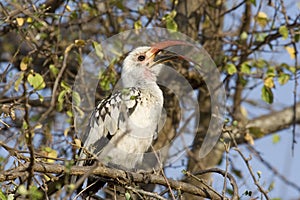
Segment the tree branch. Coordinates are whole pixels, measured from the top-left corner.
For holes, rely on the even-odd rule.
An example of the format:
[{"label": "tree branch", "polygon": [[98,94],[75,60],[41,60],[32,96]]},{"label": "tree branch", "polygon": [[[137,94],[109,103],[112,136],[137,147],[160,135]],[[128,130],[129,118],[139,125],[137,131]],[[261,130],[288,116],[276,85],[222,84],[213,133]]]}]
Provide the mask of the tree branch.
[{"label": "tree branch", "polygon": [[266,134],[270,134],[287,128],[292,125],[294,121],[293,118],[295,114],[296,119],[295,121],[296,123],[300,123],[300,103],[299,101],[296,105],[296,113],[294,113],[294,111],[293,106],[284,109],[280,111],[273,112],[266,115],[263,115],[252,120],[250,120],[246,126],[246,128],[253,127],[258,127]]},{"label": "tree branch", "polygon": [[[183,193],[184,192],[203,197],[213,199],[223,199],[223,197],[215,191],[210,190],[204,187],[192,185],[184,182],[175,180],[168,178],[168,183],[166,182],[165,178],[159,175],[149,173],[145,174],[131,172],[127,172],[120,170],[99,166],[93,170],[93,175],[98,175],[102,177],[107,181],[116,183],[120,185],[128,185],[133,182],[138,183],[159,184],[167,187],[167,184],[169,184],[172,189],[179,190]],[[34,172],[45,173],[63,174],[67,171],[69,171],[71,175],[83,175],[91,170],[92,166],[72,166],[70,172],[66,167],[58,164],[53,164],[39,163],[35,162],[33,168]],[[25,164],[17,168],[5,171],[0,175],[0,182],[6,181],[13,180],[19,177],[28,177],[29,174],[27,170],[29,163],[25,163]]]}]

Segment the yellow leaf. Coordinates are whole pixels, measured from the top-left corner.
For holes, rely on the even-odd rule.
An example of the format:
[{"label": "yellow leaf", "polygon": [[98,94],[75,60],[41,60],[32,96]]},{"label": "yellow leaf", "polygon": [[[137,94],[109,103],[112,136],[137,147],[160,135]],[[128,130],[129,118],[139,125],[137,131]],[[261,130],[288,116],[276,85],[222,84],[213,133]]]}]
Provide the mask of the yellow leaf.
[{"label": "yellow leaf", "polygon": [[27,56],[26,56],[22,58],[20,65],[20,69],[23,71],[27,70],[29,64],[31,64],[32,60],[32,58]]},{"label": "yellow leaf", "polygon": [[80,39],[76,40],[75,41],[75,45],[80,46],[84,46],[85,45],[85,41]]},{"label": "yellow leaf", "polygon": [[64,136],[67,137],[70,130],[69,126],[68,129],[67,127],[64,131]]},{"label": "yellow leaf", "polygon": [[264,85],[269,88],[273,88],[274,86],[274,82],[273,77],[269,77],[271,76],[267,77],[264,79]]},{"label": "yellow leaf", "polygon": [[294,47],[286,46],[288,47],[285,47],[286,50],[289,54],[291,59],[295,59],[295,51]]},{"label": "yellow leaf", "polygon": [[19,26],[23,26],[24,22],[25,22],[24,18],[16,18],[17,25]]},{"label": "yellow leaf", "polygon": [[66,10],[69,12],[71,12],[71,7],[68,5],[66,5]]},{"label": "yellow leaf", "polygon": [[241,106],[241,114],[245,117],[247,118],[248,117],[248,113],[245,107]]},{"label": "yellow leaf", "polygon": [[265,27],[266,26],[268,22],[268,18],[267,14],[263,12],[259,12],[256,17],[257,18],[255,18],[257,22],[261,27]]},{"label": "yellow leaf", "polygon": [[40,129],[44,126],[40,123],[37,123],[34,127],[35,131],[36,129]]},{"label": "yellow leaf", "polygon": [[254,140],[252,136],[250,135],[252,134],[246,133],[244,137],[244,139],[249,143],[247,144],[254,145]]},{"label": "yellow leaf", "polygon": [[75,145],[75,147],[80,148],[81,148],[81,141],[78,139],[74,139]]},{"label": "yellow leaf", "polygon": [[[57,154],[58,155],[56,150],[53,150],[53,149],[48,153],[48,157],[53,158],[57,158]],[[53,159],[47,159],[47,162],[49,163],[53,163],[56,161]]]},{"label": "yellow leaf", "polygon": [[34,20],[30,17],[28,17],[26,21],[28,23],[32,23],[33,21]]}]

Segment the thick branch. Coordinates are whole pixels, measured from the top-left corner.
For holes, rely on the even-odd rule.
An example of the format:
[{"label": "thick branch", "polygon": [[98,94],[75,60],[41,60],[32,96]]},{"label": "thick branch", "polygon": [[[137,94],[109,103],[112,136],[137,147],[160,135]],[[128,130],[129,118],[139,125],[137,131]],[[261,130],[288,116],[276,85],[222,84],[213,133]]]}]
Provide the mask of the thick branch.
[{"label": "thick branch", "polygon": [[293,124],[293,118],[295,113],[296,117],[296,123],[300,123],[300,102],[296,104],[296,113],[293,112],[293,106],[284,109],[280,111],[273,112],[269,114],[265,115],[263,115],[248,122],[246,128],[253,127],[258,127],[266,134],[270,134],[287,128]]},{"label": "thick branch", "polygon": [[[117,182],[118,184],[125,185],[131,182],[139,183],[158,184],[162,185],[167,186],[167,183],[164,177],[158,175],[152,174],[143,174],[130,172],[126,172],[121,170],[103,167],[99,165],[93,172],[93,174],[98,175],[102,177],[108,181]],[[190,193],[196,195],[212,199],[224,199],[221,195],[215,192],[201,186],[198,187],[194,185],[187,183],[171,179],[168,179],[168,183],[172,189],[179,190],[182,192]],[[35,163],[32,169],[36,172],[45,173],[49,173],[62,174],[69,170],[64,166],[56,164]],[[6,171],[0,175],[0,180],[1,182],[15,179],[21,176],[28,176],[28,170],[27,172],[28,162],[22,166],[18,168],[11,170]],[[69,174],[76,175],[83,175],[90,171],[92,167],[90,166],[80,167],[82,166],[72,166]]]}]

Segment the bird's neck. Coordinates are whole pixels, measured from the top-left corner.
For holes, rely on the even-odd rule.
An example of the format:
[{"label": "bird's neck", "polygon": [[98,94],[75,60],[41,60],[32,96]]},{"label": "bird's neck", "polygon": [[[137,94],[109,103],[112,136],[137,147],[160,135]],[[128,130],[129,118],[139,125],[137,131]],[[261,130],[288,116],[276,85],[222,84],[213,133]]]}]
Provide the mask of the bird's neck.
[{"label": "bird's neck", "polygon": [[145,89],[149,89],[158,87],[156,82],[156,78],[157,79],[155,74],[149,70],[140,70],[142,71],[137,71],[125,74],[122,74],[121,78],[122,80],[122,86],[125,88],[131,87],[135,87]]},{"label": "bird's neck", "polygon": [[162,96],[162,92],[159,87],[156,81],[156,75],[148,71],[141,75],[141,73],[134,73],[122,74],[121,78],[122,82],[122,87],[125,88],[135,87],[146,91],[159,98]]}]

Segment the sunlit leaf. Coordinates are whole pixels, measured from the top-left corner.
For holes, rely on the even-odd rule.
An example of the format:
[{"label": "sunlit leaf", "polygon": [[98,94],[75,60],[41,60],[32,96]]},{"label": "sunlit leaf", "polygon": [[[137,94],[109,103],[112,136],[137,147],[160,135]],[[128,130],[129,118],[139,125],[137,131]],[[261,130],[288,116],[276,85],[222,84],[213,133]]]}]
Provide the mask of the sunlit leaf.
[{"label": "sunlit leaf", "polygon": [[65,7],[68,12],[71,12],[72,11],[70,6],[68,5],[65,6]]},{"label": "sunlit leaf", "polygon": [[59,70],[55,65],[51,64],[49,66],[50,73],[56,78],[59,72]]},{"label": "sunlit leaf", "polygon": [[25,185],[20,185],[18,188],[18,193],[22,195],[27,195],[28,193],[27,189],[26,189]]},{"label": "sunlit leaf", "polygon": [[283,85],[287,83],[290,79],[290,75],[285,73],[281,73],[278,78],[278,80],[279,84]]},{"label": "sunlit leaf", "polygon": [[95,50],[96,55],[101,59],[104,57],[102,48],[100,44],[95,41],[93,41],[92,44]]},{"label": "sunlit leaf", "polygon": [[64,136],[67,137],[70,130],[69,126],[68,129],[67,127],[64,131]]},{"label": "sunlit leaf", "polygon": [[[268,189],[268,191],[272,191],[273,190],[275,186],[275,182],[273,181],[272,181],[269,186]],[[273,198],[272,200],[274,200]]]},{"label": "sunlit leaf", "polygon": [[248,113],[246,108],[242,106],[241,107],[241,113],[244,117],[248,118]]},{"label": "sunlit leaf", "polygon": [[66,90],[63,90],[59,93],[58,98],[58,103],[57,107],[58,105],[57,110],[60,111],[61,111],[63,107],[64,99],[65,101],[65,96],[67,92]]},{"label": "sunlit leaf", "polygon": [[255,35],[255,40],[258,42],[264,42],[265,39],[267,35],[266,33],[259,33]]},{"label": "sunlit leaf", "polygon": [[261,27],[265,27],[266,26],[268,22],[268,18],[267,14],[261,11],[257,14],[257,15],[255,19],[256,19],[256,21]]},{"label": "sunlit leaf", "polygon": [[269,67],[266,73],[267,77],[274,77],[276,75],[276,71],[275,67]]},{"label": "sunlit leaf", "polygon": [[244,140],[247,141],[248,144],[253,145],[254,145],[254,139],[252,135],[248,133],[247,132],[244,136]]},{"label": "sunlit leaf", "polygon": [[74,105],[79,106],[81,102],[81,98],[78,92],[73,91],[72,94],[72,100],[73,104],[76,104]]},{"label": "sunlit leaf", "polygon": [[17,25],[19,26],[23,26],[25,21],[25,19],[20,17],[16,18]]},{"label": "sunlit leaf", "polygon": [[23,71],[27,70],[28,66],[32,61],[32,58],[28,56],[26,56],[22,58],[20,65],[20,69]]},{"label": "sunlit leaf", "polygon": [[264,86],[263,85],[262,90],[261,96],[264,101],[270,104],[274,103],[273,102],[273,97],[274,99],[273,94],[273,93],[271,89],[271,88]]},{"label": "sunlit leaf", "polygon": [[166,27],[168,30],[177,31],[178,30],[178,26],[174,19],[167,19],[166,22]]},{"label": "sunlit leaf", "polygon": [[71,89],[72,88],[68,85],[70,84],[68,84],[64,81],[61,81],[61,84],[60,84],[63,89],[64,87],[64,90],[70,91]]},{"label": "sunlit leaf", "polygon": [[126,192],[125,195],[125,199],[127,200],[131,200],[131,196],[129,192]]},{"label": "sunlit leaf", "polygon": [[260,179],[261,177],[262,172],[261,171],[257,171],[258,178]]},{"label": "sunlit leaf", "polygon": [[32,23],[33,21],[34,20],[30,17],[29,16],[26,20],[27,23]]},{"label": "sunlit leaf", "polygon": [[251,4],[254,4],[252,5],[256,6],[256,0],[250,0]]},{"label": "sunlit leaf", "polygon": [[248,62],[245,62],[241,64],[241,72],[246,74],[250,74],[251,72],[251,67]]},{"label": "sunlit leaf", "polygon": [[7,200],[7,198],[1,190],[0,191],[0,199],[3,200]]},{"label": "sunlit leaf", "polygon": [[273,144],[275,144],[279,142],[281,138],[279,134],[273,134],[272,139]]},{"label": "sunlit leaf", "polygon": [[81,141],[78,139],[74,139],[75,145],[77,148],[81,148]]},{"label": "sunlit leaf", "polygon": [[237,69],[235,65],[231,63],[227,63],[229,64],[226,64],[226,68],[229,75],[231,75],[237,72]]},{"label": "sunlit leaf", "polygon": [[267,77],[264,79],[264,85],[269,88],[274,88],[274,78],[271,76]]},{"label": "sunlit leaf", "polygon": [[29,188],[30,199],[35,200],[37,200],[42,199],[43,195],[41,191],[39,190],[37,186],[33,185]]},{"label": "sunlit leaf", "polygon": [[291,59],[295,59],[295,51],[294,47],[288,46],[285,47],[285,48],[288,53],[289,54]]},{"label": "sunlit leaf", "polygon": [[247,32],[243,31],[240,36],[241,41],[242,40],[246,40],[248,37],[248,36]]},{"label": "sunlit leaf", "polygon": [[279,33],[282,35],[283,39],[287,39],[288,37],[289,32],[287,27],[285,26],[281,26],[279,29]]},{"label": "sunlit leaf", "polygon": [[19,88],[19,86],[24,77],[24,72],[21,72],[18,77],[18,78],[15,83],[14,86],[14,88],[17,92]]},{"label": "sunlit leaf", "polygon": [[167,22],[166,23],[166,27],[167,29],[172,31],[176,31],[178,30],[178,26],[175,20],[174,19],[177,13],[174,9],[173,11],[168,14],[167,15],[163,17],[163,21]]},{"label": "sunlit leaf", "polygon": [[142,28],[142,24],[141,20],[137,20],[139,21],[135,21],[134,24],[134,29],[138,29]]},{"label": "sunlit leaf", "polygon": [[76,43],[74,44],[81,47],[85,45],[86,43],[84,40],[80,39],[76,40],[75,41],[74,43]]},{"label": "sunlit leaf", "polygon": [[44,88],[45,88],[46,85],[44,81],[44,78],[38,73],[32,72],[34,73],[30,73],[27,78],[28,83],[36,90],[40,90]]}]

